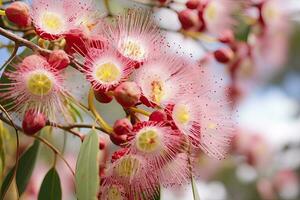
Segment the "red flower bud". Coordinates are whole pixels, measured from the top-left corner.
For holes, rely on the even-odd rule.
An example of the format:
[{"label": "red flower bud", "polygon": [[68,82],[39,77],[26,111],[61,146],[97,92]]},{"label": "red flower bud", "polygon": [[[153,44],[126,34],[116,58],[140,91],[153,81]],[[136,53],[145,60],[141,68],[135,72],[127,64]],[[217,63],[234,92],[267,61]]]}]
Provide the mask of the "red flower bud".
[{"label": "red flower bud", "polygon": [[122,82],[114,91],[114,95],[118,103],[122,105],[124,107],[130,107],[135,105],[139,100],[141,96],[141,91],[137,84],[134,82]]},{"label": "red flower bud", "polygon": [[30,9],[28,5],[26,3],[19,1],[18,2],[14,2],[9,5],[5,10],[5,13],[8,19],[12,22],[21,27],[26,27],[31,25]]},{"label": "red flower bud", "polygon": [[194,27],[197,25],[199,20],[198,19],[197,13],[196,13],[191,10],[188,9],[184,10],[180,12],[179,12],[178,16],[180,23],[181,21],[182,28],[186,30]]},{"label": "red flower bud", "polygon": [[65,51],[61,50],[54,50],[49,56],[48,61],[51,66],[58,70],[62,70],[66,68],[70,63],[70,60],[67,53]]},{"label": "red flower bud", "polygon": [[167,114],[162,110],[157,110],[153,112],[152,112],[150,116],[149,115],[149,120],[152,121],[160,122],[168,120],[167,119]]},{"label": "red flower bud", "polygon": [[46,121],[47,121],[46,117],[43,113],[37,112],[33,110],[29,110],[25,112],[24,118],[22,124],[23,130],[26,135],[30,135],[31,136],[35,134],[39,131],[46,126]]},{"label": "red flower bud", "polygon": [[200,2],[199,0],[188,0],[186,3],[186,7],[190,9],[195,9],[199,6]]},{"label": "red flower bud", "polygon": [[110,103],[113,99],[113,97],[107,94],[109,93],[105,92],[104,92],[100,90],[94,90],[94,92],[96,100],[100,102],[101,103]]},{"label": "red flower bud", "polygon": [[125,118],[121,119],[120,119],[116,121],[113,127],[114,133],[117,135],[126,135],[130,133],[133,127],[129,119]]},{"label": "red flower bud", "polygon": [[222,63],[227,63],[231,61],[233,59],[234,55],[233,51],[229,48],[222,48],[214,52],[215,59],[219,62]]},{"label": "red flower bud", "polygon": [[124,134],[126,135],[117,135],[117,134],[113,132],[113,133],[110,134],[110,140],[116,145],[121,146],[127,142],[128,140],[128,135]]}]

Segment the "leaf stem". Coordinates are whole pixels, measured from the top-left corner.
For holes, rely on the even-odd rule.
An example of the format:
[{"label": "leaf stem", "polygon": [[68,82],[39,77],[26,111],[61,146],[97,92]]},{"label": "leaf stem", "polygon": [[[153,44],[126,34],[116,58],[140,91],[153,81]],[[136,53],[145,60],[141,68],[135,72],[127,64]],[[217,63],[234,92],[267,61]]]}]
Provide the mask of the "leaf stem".
[{"label": "leaf stem", "polygon": [[107,123],[97,111],[94,104],[94,92],[92,88],[91,88],[89,92],[88,99],[89,110],[90,110],[95,117],[97,121],[100,125],[105,131],[106,133],[110,134],[113,130],[111,126]]},{"label": "leaf stem", "polygon": [[141,114],[149,117],[151,114],[150,112],[144,110],[134,107],[130,107],[129,110],[133,112]]}]

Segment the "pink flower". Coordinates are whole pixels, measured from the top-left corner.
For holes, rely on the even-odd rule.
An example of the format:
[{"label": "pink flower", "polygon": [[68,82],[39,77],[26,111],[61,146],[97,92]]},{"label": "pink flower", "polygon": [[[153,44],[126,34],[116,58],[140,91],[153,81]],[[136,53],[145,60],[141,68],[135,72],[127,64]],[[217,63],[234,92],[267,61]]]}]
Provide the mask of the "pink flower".
[{"label": "pink flower", "polygon": [[[112,189],[113,187],[120,188],[118,194],[116,191],[111,191],[112,193],[116,193],[115,196],[120,197],[126,196],[129,199],[142,199],[145,197],[149,197],[153,196],[156,192],[157,194],[158,184],[154,177],[149,170],[149,165],[146,161],[144,157],[138,155],[128,154],[123,156],[110,165],[107,169],[106,176],[102,179],[104,188],[107,187]],[[140,178],[146,176],[147,174],[147,179]],[[126,194],[122,195],[124,190]]]},{"label": "pink flower", "polygon": [[106,34],[120,54],[125,57],[135,61],[138,65],[147,60],[155,54],[158,54],[163,41],[163,38],[161,34],[158,26],[156,25],[151,12],[143,9],[139,9],[135,10],[130,10],[119,16],[115,18],[114,25],[108,25],[101,30]]},{"label": "pink flower", "polygon": [[132,134],[132,138],[129,137],[130,142],[128,147],[131,154],[142,155],[146,160],[152,164],[155,169],[161,168],[164,164],[174,159],[177,153],[181,151],[183,142],[182,143],[182,138],[180,133],[168,126],[163,122],[161,123],[151,121],[143,122],[136,124],[133,128]]},{"label": "pink flower", "polygon": [[85,58],[85,67],[81,69],[86,76],[87,80],[91,82],[92,86],[95,90],[107,91],[113,89],[117,86],[122,82],[126,81],[128,77],[132,72],[133,68],[132,62],[125,58],[120,56],[116,50],[110,47],[103,47],[103,49],[97,48],[89,48],[87,55]]},{"label": "pink flower", "polygon": [[[226,100],[218,99],[210,94],[201,94],[193,96],[184,96],[179,98],[174,105],[172,110],[170,111],[172,118],[175,123],[176,127],[183,133],[189,137],[193,145],[200,148],[208,155],[218,159],[223,159],[227,152],[230,145],[231,139],[231,133],[233,129],[231,114],[227,109]],[[213,92],[212,90],[207,92]]]},{"label": "pink flower", "polygon": [[63,103],[64,99],[65,101],[66,92],[64,89],[63,83],[64,79],[58,71],[46,61],[46,59],[41,56],[37,55],[32,55],[27,57],[16,67],[16,71],[10,71],[5,74],[11,82],[1,84],[1,99],[8,104],[4,105],[11,111],[19,112],[24,113],[28,108],[40,113],[43,113],[50,118],[54,117],[57,110],[61,111],[65,111]]},{"label": "pink flower", "polygon": [[95,12],[95,6],[91,0],[86,1],[80,0],[33,0],[31,7],[31,17],[37,32],[42,38],[52,40],[58,39],[71,30],[80,27],[80,28],[84,27],[84,31],[85,29],[92,26],[90,18]]},{"label": "pink flower", "polygon": [[175,158],[169,162],[165,164],[162,168],[156,170],[158,180],[163,187],[179,187],[181,186],[189,183],[191,174],[188,161],[188,155],[185,153],[179,153],[181,154],[177,154]]},{"label": "pink flower", "polygon": [[180,58],[177,58],[177,55],[173,55],[163,54],[144,63],[142,67],[138,69],[133,79],[139,86],[142,91],[142,96],[141,100],[145,105],[153,107],[156,105],[161,106],[173,100],[175,96],[179,96],[180,94],[184,94],[188,89],[189,85],[189,81],[191,77],[195,77],[191,71],[187,69],[188,63],[184,60]]}]

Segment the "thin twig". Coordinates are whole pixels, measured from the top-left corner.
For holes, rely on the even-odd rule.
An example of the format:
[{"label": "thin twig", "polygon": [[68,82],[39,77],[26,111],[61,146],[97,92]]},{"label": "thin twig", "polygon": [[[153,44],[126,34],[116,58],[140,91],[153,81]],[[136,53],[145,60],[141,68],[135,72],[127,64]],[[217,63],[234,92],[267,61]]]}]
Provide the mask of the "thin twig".
[{"label": "thin twig", "polygon": [[0,27],[0,34],[5,37],[19,44],[19,46],[25,46],[31,49],[35,52],[38,52],[43,54],[47,54],[51,53],[51,51],[46,49],[44,49],[35,44],[34,43],[27,40],[11,32],[4,29],[5,28]]},{"label": "thin twig", "polygon": [[57,148],[53,146],[53,145],[43,138],[36,135],[34,136],[32,136],[36,139],[40,141],[46,145],[57,155],[62,159],[70,170],[73,176],[75,176],[75,173],[70,165],[63,156]]},{"label": "thin twig", "polygon": [[0,71],[1,71],[6,68],[7,65],[11,63],[16,56],[19,48],[19,44],[17,43],[15,43],[13,52],[12,53],[8,59],[3,65],[2,67],[1,65]]}]

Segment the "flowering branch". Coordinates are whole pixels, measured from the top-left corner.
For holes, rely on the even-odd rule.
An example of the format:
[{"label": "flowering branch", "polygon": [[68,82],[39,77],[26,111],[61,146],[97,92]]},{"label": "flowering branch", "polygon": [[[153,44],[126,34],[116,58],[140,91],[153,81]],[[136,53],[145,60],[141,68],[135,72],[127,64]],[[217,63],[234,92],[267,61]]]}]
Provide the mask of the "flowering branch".
[{"label": "flowering branch", "polygon": [[34,43],[27,40],[11,32],[6,30],[1,27],[0,28],[0,34],[5,37],[13,41],[18,45],[21,46],[25,46],[31,49],[36,52],[39,52],[43,54],[47,54],[51,53],[51,51],[46,49],[44,49],[35,44]]},{"label": "flowering branch", "polygon": [[19,44],[17,43],[15,43],[13,52],[11,54],[7,61],[1,66],[0,71],[2,71],[8,64],[12,62],[14,58],[15,58],[19,48]]}]

